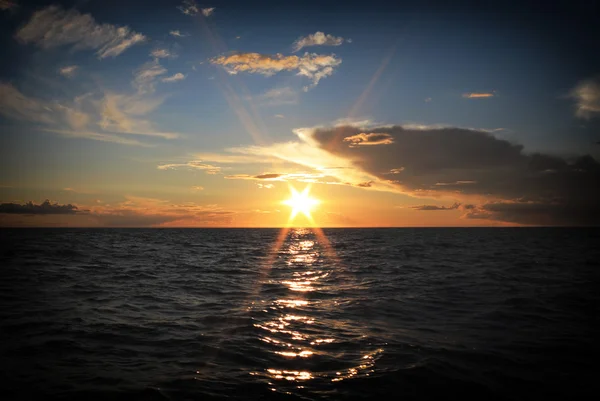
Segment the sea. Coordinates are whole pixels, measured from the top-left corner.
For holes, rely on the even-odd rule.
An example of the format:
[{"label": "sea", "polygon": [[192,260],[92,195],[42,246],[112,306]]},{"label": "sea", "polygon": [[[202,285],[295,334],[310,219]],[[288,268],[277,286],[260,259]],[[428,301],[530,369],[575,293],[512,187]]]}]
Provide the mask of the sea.
[{"label": "sea", "polygon": [[424,400],[451,399],[504,400],[595,399],[600,391],[600,229],[554,228],[241,229],[4,229],[0,230],[0,399],[5,400]]}]

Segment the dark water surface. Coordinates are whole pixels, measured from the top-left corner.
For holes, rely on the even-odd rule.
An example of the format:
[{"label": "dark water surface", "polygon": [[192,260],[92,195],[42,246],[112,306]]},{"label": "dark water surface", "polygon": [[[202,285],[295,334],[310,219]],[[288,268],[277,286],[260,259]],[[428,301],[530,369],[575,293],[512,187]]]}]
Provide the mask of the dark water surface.
[{"label": "dark water surface", "polygon": [[497,399],[596,398],[599,387],[600,339],[600,229],[324,229],[327,241],[314,230],[292,229],[277,250],[278,229],[38,229],[0,230],[0,398],[9,400],[58,399],[144,400],[265,399]]}]

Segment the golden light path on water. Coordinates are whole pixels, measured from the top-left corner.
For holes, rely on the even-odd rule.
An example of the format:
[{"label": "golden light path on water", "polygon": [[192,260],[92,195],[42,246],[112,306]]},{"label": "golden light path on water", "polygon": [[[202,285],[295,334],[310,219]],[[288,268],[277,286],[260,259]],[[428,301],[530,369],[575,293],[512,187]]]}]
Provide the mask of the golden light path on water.
[{"label": "golden light path on water", "polygon": [[[322,357],[326,352],[323,348],[338,342],[325,322],[320,322],[315,312],[326,313],[330,320],[338,301],[327,303],[319,298],[318,293],[324,289],[331,291],[330,284],[326,282],[336,268],[341,269],[340,261],[325,234],[315,223],[310,213],[310,205],[316,205],[318,201],[309,199],[309,186],[300,193],[291,187],[292,199],[286,202],[292,209],[287,225],[280,232],[272,249],[267,268],[282,274],[272,274],[273,279],[264,281],[271,284],[286,286],[290,295],[273,300],[261,310],[269,316],[268,320],[255,322],[253,326],[262,331],[258,339],[267,344],[272,353],[281,358],[281,365],[269,367],[263,371],[252,371],[252,375],[266,377],[271,390],[290,394],[289,383],[297,382],[296,389],[304,389],[313,379],[333,383],[349,379],[362,373],[367,376],[372,372],[377,354],[382,353],[381,349],[365,353],[354,367],[332,371],[320,371],[318,360],[311,365],[312,359]],[[302,213],[311,223],[311,228],[291,228],[298,213]],[[283,263],[275,258],[284,254]]]}]

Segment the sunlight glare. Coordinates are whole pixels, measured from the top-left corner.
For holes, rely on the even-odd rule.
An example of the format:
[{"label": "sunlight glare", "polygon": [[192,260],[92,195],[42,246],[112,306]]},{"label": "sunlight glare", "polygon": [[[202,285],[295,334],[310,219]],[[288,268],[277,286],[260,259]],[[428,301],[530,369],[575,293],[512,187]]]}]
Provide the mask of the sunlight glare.
[{"label": "sunlight glare", "polygon": [[292,211],[290,217],[290,221],[295,218],[298,213],[302,213],[304,215],[310,220],[313,221],[310,213],[312,208],[319,204],[319,201],[309,196],[310,186],[307,186],[302,192],[298,192],[295,188],[290,185],[291,198],[282,203],[292,207]]}]

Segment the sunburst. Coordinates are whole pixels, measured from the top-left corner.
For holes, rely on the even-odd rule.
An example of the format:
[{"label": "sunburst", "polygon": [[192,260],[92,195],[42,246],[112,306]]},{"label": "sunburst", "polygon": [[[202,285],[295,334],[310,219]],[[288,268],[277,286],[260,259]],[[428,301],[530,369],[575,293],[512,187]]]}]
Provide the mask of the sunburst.
[{"label": "sunburst", "polygon": [[311,210],[320,203],[317,199],[312,198],[309,194],[310,190],[310,186],[307,186],[302,192],[298,192],[294,187],[290,185],[291,198],[282,202],[292,208],[289,220],[293,220],[299,212],[305,216],[312,222]]}]

